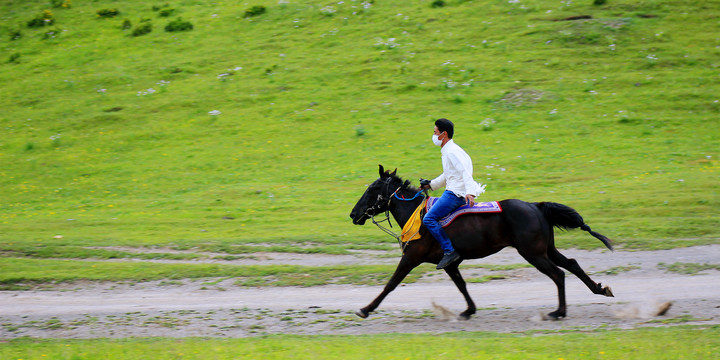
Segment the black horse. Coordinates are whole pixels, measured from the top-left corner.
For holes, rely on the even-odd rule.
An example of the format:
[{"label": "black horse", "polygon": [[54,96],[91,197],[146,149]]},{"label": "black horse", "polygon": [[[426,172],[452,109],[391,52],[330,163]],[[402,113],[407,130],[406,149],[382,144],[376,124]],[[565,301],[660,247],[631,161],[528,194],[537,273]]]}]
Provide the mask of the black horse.
[{"label": "black horse", "polygon": [[[612,251],[612,246],[608,238],[591,230],[576,211],[565,205],[550,202],[530,203],[519,200],[512,199],[500,201],[502,213],[467,214],[458,218],[445,230],[462,259],[473,259],[486,257],[508,246],[514,246],[522,257],[555,282],[558,290],[559,308],[547,315],[553,319],[565,318],[567,311],[565,292],[565,274],[558,266],[568,270],[579,278],[595,294],[613,297],[611,289],[591,280],[575,260],[566,258],[555,248],[553,227],[564,229],[581,228],[600,240]],[[415,196],[420,190],[411,186],[409,180],[404,181],[396,175],[397,169],[391,173],[380,166],[380,178],[371,184],[357,203],[350,214],[354,224],[362,225],[370,218],[382,213],[391,213],[401,229],[422,201],[422,197]],[[397,287],[412,269],[425,262],[437,264],[444,254],[438,243],[423,226],[420,231],[421,238],[407,243],[396,270],[382,292],[367,306],[355,313],[364,319],[376,309],[384,298]],[[450,265],[444,269],[464,296],[469,307],[459,315],[463,319],[469,319],[477,310],[468,292],[465,283],[458,269],[461,260]]]}]

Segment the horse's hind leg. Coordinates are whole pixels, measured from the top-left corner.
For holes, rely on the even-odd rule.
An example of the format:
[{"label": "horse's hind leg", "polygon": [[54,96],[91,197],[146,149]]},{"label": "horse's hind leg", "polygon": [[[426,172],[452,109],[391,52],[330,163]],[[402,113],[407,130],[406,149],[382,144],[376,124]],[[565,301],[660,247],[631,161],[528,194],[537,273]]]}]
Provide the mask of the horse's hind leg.
[{"label": "horse's hind leg", "polygon": [[575,259],[568,259],[552,246],[548,251],[549,258],[557,265],[568,270],[580,279],[593,293],[610,297],[614,296],[610,288],[606,286],[605,288],[599,283],[595,283],[583,270]]},{"label": "horse's hind leg", "polygon": [[534,266],[541,272],[551,278],[556,285],[558,290],[559,305],[557,310],[548,314],[549,317],[553,319],[558,319],[566,317],[567,308],[566,301],[564,279],[565,281],[565,273],[559,268],[545,255],[536,255],[520,253],[528,262]]},{"label": "horse's hind leg", "polygon": [[356,315],[362,318],[367,318],[371,312],[375,310],[389,293],[393,291],[409,273],[413,269],[420,263],[414,261],[410,261],[406,253],[401,259],[394,273],[379,296],[374,299],[370,304],[356,312]]},{"label": "horse's hind leg", "polygon": [[466,310],[459,315],[461,319],[468,320],[476,311],[476,307],[467,290],[466,283],[462,277],[460,273],[458,268],[459,262],[455,262],[444,269],[450,277],[463,295],[467,303],[468,307]]}]

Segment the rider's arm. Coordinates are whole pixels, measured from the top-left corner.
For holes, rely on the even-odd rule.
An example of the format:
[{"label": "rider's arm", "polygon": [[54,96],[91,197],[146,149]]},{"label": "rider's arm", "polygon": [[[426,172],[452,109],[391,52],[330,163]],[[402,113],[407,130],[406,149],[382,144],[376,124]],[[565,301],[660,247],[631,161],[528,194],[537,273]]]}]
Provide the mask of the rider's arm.
[{"label": "rider's arm", "polygon": [[436,190],[438,189],[446,186],[446,178],[444,173],[432,180],[431,179],[430,186],[431,190]]}]

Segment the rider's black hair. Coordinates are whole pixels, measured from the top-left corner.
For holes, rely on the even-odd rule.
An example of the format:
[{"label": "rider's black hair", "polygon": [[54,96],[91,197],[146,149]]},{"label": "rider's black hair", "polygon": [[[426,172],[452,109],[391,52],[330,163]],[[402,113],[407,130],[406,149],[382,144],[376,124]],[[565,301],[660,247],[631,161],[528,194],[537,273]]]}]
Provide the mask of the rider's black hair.
[{"label": "rider's black hair", "polygon": [[441,118],[435,121],[435,125],[441,133],[446,132],[449,139],[452,139],[454,134],[454,125],[450,120],[443,118]]}]

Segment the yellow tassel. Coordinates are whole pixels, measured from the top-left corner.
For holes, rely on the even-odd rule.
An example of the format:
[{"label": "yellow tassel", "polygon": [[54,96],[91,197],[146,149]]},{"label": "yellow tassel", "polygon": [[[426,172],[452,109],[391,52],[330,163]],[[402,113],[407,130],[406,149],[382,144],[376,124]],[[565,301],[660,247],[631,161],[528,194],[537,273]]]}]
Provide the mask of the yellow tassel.
[{"label": "yellow tassel", "polygon": [[427,197],[418,207],[413,213],[407,223],[403,227],[401,234],[401,241],[405,243],[406,242],[419,239],[421,237],[419,233],[422,222],[422,215],[421,217],[422,210],[425,206],[427,201]]}]

